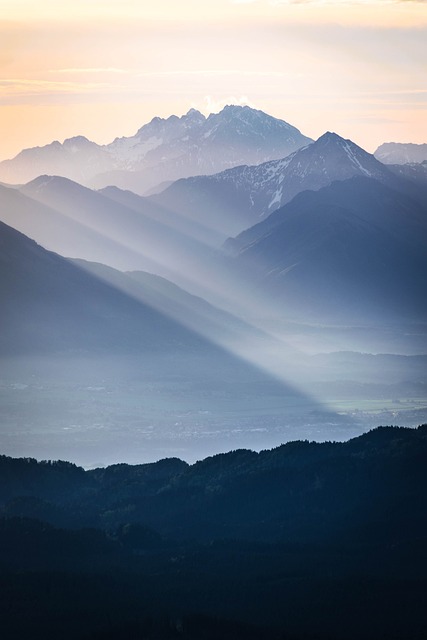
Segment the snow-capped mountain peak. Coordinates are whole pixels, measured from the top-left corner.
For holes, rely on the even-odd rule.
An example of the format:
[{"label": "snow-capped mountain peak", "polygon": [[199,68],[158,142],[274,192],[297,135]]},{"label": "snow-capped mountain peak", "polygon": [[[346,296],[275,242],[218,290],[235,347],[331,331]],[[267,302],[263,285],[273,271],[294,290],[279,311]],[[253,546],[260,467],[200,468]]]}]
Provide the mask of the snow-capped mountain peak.
[{"label": "snow-capped mountain peak", "polygon": [[421,163],[427,160],[427,143],[422,144],[389,142],[381,144],[374,153],[375,157],[384,164],[398,164]]},{"label": "snow-capped mountain peak", "polygon": [[206,117],[196,109],[192,108],[182,116],[172,115],[167,118],[156,117],[139,129],[134,136],[117,138],[111,143],[101,147],[82,136],[67,139],[62,145],[58,142],[37,149],[29,149],[24,156],[0,163],[0,180],[7,182],[27,182],[41,174],[51,174],[62,175],[96,188],[101,188],[112,184],[141,194],[160,183],[194,175],[212,174],[231,167],[246,164],[257,164],[273,159],[282,158],[311,141],[288,123],[246,106],[227,105],[221,112]]},{"label": "snow-capped mountain peak", "polygon": [[239,166],[211,176],[201,176],[178,181],[156,196],[156,202],[182,214],[194,216],[198,220],[206,214],[206,225],[214,219],[221,220],[222,227],[232,235],[236,235],[235,228],[242,230],[258,222],[289,202],[300,192],[308,190],[316,191],[336,181],[340,181],[355,177],[373,178],[387,185],[396,181],[390,171],[370,154],[351,141],[347,140],[332,132],[327,132],[316,141],[301,148],[281,159],[250,166]]},{"label": "snow-capped mountain peak", "polygon": [[203,122],[207,119],[206,118],[201,112],[194,108],[192,108],[182,117],[184,118],[188,121],[197,122]]}]

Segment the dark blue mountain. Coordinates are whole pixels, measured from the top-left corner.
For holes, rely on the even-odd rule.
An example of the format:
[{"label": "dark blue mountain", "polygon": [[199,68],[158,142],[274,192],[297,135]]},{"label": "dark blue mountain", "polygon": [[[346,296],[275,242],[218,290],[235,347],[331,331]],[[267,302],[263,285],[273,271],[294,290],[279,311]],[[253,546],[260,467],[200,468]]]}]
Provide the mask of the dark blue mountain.
[{"label": "dark blue mountain", "polygon": [[235,263],[246,278],[250,280],[260,295],[268,293],[274,297],[276,303],[291,316],[309,319],[347,320],[367,322],[374,319],[385,323],[405,319],[426,319],[427,227],[427,210],[422,203],[369,178],[354,178],[347,181],[337,182],[316,192],[306,190],[262,222],[241,234],[231,245],[237,253]]},{"label": "dark blue mountain", "polygon": [[398,181],[392,172],[374,157],[350,140],[346,140],[334,133],[328,132],[312,143],[281,159],[268,162],[255,166],[241,166],[210,176],[200,176],[179,180],[160,193],[149,198],[151,202],[177,212],[199,223],[203,223],[228,236],[233,236],[263,219],[275,210],[289,202],[299,193],[305,190],[317,190],[330,184],[336,180],[344,180],[356,176],[373,178],[390,185]]}]

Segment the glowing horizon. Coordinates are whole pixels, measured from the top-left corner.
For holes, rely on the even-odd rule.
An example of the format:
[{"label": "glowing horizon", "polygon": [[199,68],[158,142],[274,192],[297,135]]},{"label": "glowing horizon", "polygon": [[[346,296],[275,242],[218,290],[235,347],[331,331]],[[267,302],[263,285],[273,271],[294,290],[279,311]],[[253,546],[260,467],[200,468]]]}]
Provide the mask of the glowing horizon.
[{"label": "glowing horizon", "polygon": [[389,141],[422,143],[427,141],[426,84],[427,3],[423,1],[387,0],[322,1],[318,0],[217,0],[213,2],[162,0],[158,3],[109,0],[101,4],[93,0],[56,3],[51,0],[3,0],[0,28],[2,40],[0,88],[0,159],[12,158],[23,149],[81,135],[103,145],[116,137],[132,135],[155,116],[183,115],[193,106],[207,115],[230,103],[247,104],[288,122],[315,140],[327,130],[333,130],[372,152],[380,143]]}]

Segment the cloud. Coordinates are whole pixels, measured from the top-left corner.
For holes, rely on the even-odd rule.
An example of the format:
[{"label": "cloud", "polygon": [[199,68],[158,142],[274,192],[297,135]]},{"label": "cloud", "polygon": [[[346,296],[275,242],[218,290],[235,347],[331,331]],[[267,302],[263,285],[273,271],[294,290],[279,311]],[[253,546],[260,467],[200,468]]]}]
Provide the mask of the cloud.
[{"label": "cloud", "polygon": [[95,68],[72,68],[54,69],[50,69],[48,73],[62,73],[66,74],[85,73],[91,74],[102,73],[108,73],[127,74],[133,72],[130,70],[111,67],[97,67]]},{"label": "cloud", "polygon": [[54,89],[73,90],[77,88],[96,88],[110,86],[106,83],[83,83],[50,81],[46,80],[21,78],[13,78],[1,79],[0,77],[0,87],[15,89],[26,88],[38,89],[42,90],[54,88]]},{"label": "cloud", "polygon": [[[269,0],[269,4],[276,6],[284,5],[305,4],[328,5],[339,5],[341,6],[346,5],[350,6],[373,5],[396,4],[427,4],[427,0]],[[244,2],[247,0],[237,0]]]},{"label": "cloud", "polygon": [[220,111],[227,105],[249,106],[250,107],[255,108],[255,106],[249,99],[246,95],[237,96],[231,95],[225,97],[217,98],[210,95],[206,95],[203,100],[203,105],[195,103],[192,104],[192,107],[200,110],[206,113],[216,113]]},{"label": "cloud", "polygon": [[183,70],[149,71],[136,72],[139,77],[156,77],[179,76],[219,76],[223,77],[236,75],[240,76],[255,77],[271,77],[275,78],[284,77],[286,73],[279,71],[259,70],[225,69],[201,69],[193,70],[189,69]]},{"label": "cloud", "polygon": [[[372,5],[397,4],[427,4],[427,0],[264,0],[265,3],[273,6],[306,4],[319,5],[339,5],[343,6]],[[230,0],[231,4],[253,4],[262,2],[263,0]]]},{"label": "cloud", "polygon": [[114,84],[89,82],[50,81],[39,79],[15,78],[0,78],[0,106],[11,105],[34,104],[46,104],[61,101],[68,104],[74,100],[91,99],[95,96],[108,94],[113,95],[118,90]]}]

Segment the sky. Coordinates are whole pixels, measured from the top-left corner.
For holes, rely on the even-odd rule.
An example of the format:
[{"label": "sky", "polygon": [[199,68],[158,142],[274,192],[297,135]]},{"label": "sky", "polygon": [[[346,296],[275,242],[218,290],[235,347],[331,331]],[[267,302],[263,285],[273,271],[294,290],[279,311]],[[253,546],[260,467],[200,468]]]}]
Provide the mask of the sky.
[{"label": "sky", "polygon": [[132,135],[155,116],[184,115],[192,106],[206,114],[219,111],[225,104],[247,104],[288,122],[313,139],[329,130],[351,139],[372,153],[383,141],[427,143],[427,0],[215,0],[35,0],[0,0],[0,160],[12,157],[23,149],[82,134],[100,144],[111,142],[115,137]]}]

